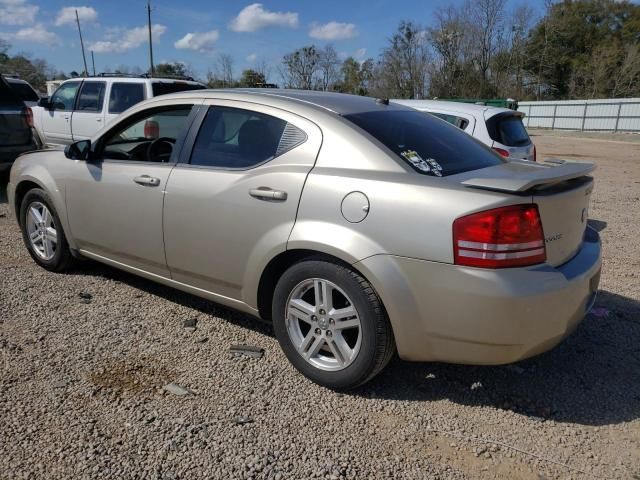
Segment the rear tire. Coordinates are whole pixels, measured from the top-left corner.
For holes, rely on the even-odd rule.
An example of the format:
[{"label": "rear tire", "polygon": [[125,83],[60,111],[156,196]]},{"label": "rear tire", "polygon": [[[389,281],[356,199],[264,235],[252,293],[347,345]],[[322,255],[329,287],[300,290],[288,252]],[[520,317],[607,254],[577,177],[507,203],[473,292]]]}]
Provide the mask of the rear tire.
[{"label": "rear tire", "polygon": [[27,192],[22,201],[20,209],[20,225],[24,242],[31,256],[38,265],[50,271],[59,272],[66,270],[73,264],[73,259],[58,215],[49,196],[44,190],[36,188]]},{"label": "rear tire", "polygon": [[391,327],[382,303],[370,283],[359,274],[346,266],[321,260],[307,260],[290,267],[282,276],[276,285],[272,307],[272,316],[275,333],[284,352],[293,365],[304,375],[316,383],[337,390],[352,389],[369,381],[387,365],[395,351],[395,343]]}]

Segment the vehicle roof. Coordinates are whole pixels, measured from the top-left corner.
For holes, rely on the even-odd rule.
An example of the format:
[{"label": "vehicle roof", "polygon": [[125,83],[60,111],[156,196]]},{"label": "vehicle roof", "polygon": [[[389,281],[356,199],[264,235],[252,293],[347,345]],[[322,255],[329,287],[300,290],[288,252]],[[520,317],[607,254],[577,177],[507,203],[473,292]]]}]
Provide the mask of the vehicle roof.
[{"label": "vehicle roof", "polygon": [[386,105],[374,98],[333,92],[287,89],[239,88],[233,89],[207,89],[163,95],[162,98],[222,98],[251,101],[258,99],[263,103],[273,105],[287,103],[302,106],[306,106],[331,112],[341,115],[345,115],[369,111],[396,110],[410,110],[402,105],[392,104]]},{"label": "vehicle roof", "polygon": [[22,79],[14,77],[2,77],[9,83],[21,83],[29,85],[30,84],[26,81]]},{"label": "vehicle roof", "polygon": [[471,114],[484,114],[486,118],[493,116],[493,115],[505,112],[514,112],[516,111],[505,108],[482,105],[460,102],[440,100],[415,100],[393,99],[392,102],[400,104],[421,110],[425,110],[431,108],[446,111]]},{"label": "vehicle roof", "polygon": [[94,80],[107,81],[112,80],[110,81],[127,82],[150,82],[154,81],[167,82],[179,82],[202,85],[202,83],[194,80],[189,80],[181,78],[153,77],[121,76],[114,75],[112,76],[108,75],[104,76],[96,75],[97,76],[79,77],[73,77],[65,80],[62,82],[75,81]]}]

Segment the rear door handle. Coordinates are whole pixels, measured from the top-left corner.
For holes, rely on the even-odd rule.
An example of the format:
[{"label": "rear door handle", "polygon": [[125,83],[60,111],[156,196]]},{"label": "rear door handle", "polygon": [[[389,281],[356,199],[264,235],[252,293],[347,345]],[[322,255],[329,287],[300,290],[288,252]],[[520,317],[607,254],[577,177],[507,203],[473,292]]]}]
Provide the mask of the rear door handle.
[{"label": "rear door handle", "polygon": [[134,178],[134,182],[141,185],[148,186],[152,186],[154,187],[159,185],[160,183],[160,179],[155,177],[152,177],[148,175],[142,175]]},{"label": "rear door handle", "polygon": [[287,193],[283,191],[274,190],[270,188],[266,187],[261,187],[249,190],[249,193],[252,197],[263,200],[284,201],[287,199]]}]

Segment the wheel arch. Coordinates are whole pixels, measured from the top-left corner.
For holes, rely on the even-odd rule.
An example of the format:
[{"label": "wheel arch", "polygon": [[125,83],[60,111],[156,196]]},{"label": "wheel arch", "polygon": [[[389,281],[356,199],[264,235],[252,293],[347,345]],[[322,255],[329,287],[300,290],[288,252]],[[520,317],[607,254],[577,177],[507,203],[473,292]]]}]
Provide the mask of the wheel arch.
[{"label": "wheel arch", "polygon": [[257,305],[259,314],[262,319],[271,323],[272,318],[271,313],[272,300],[276,285],[279,280],[286,270],[292,266],[303,261],[312,259],[317,260],[323,260],[328,262],[338,264],[350,268],[366,279],[366,276],[361,272],[348,260],[322,251],[309,249],[291,249],[280,253],[271,259],[263,270],[258,284],[257,299]]},{"label": "wheel arch", "polygon": [[20,223],[20,213],[21,205],[23,200],[26,195],[30,190],[38,188],[47,191],[43,186],[32,179],[24,179],[17,184],[14,191],[14,211],[15,217]]}]

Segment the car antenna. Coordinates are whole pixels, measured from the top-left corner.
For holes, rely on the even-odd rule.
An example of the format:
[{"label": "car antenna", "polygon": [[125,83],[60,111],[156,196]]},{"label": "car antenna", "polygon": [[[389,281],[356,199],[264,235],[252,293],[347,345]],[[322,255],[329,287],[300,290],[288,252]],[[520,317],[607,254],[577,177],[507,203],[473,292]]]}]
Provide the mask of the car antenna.
[{"label": "car antenna", "polygon": [[376,101],[376,103],[383,105],[389,105],[389,99],[387,98],[377,98]]}]

